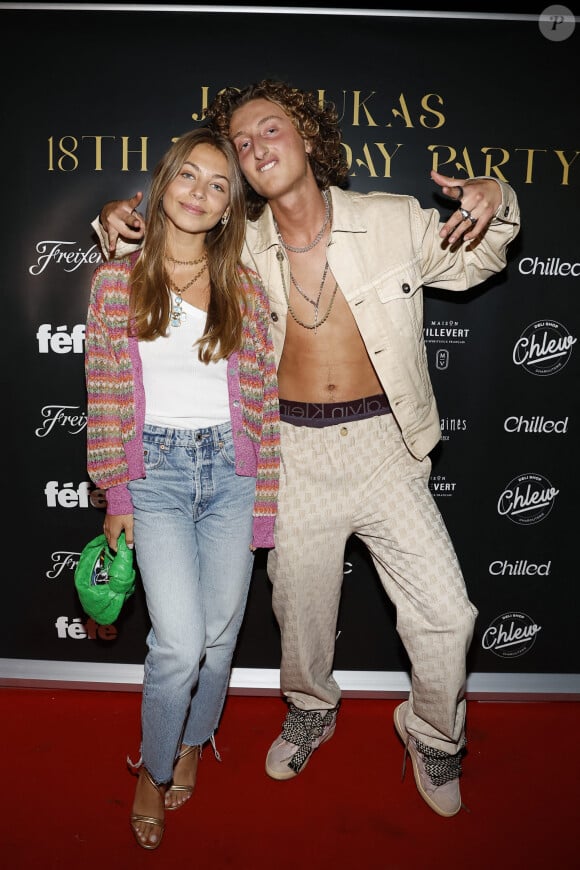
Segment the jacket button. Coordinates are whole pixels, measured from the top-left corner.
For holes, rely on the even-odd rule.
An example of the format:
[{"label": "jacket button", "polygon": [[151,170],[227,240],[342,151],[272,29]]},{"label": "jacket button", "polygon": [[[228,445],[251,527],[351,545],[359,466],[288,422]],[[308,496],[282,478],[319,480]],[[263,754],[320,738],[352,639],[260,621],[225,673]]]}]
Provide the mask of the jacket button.
[{"label": "jacket button", "polygon": [[277,322],[278,320],[278,316],[276,312],[271,312],[271,319],[273,322]]},{"label": "jacket button", "polygon": [[407,294],[410,292],[411,288],[409,284],[407,283],[403,283],[402,288],[403,293]]},{"label": "jacket button", "polygon": [[506,206],[504,210],[504,217],[507,217],[509,214],[509,206]]},{"label": "jacket button", "polygon": [[340,433],[343,437],[347,435],[348,433],[348,429],[346,426],[342,426],[340,429]]}]

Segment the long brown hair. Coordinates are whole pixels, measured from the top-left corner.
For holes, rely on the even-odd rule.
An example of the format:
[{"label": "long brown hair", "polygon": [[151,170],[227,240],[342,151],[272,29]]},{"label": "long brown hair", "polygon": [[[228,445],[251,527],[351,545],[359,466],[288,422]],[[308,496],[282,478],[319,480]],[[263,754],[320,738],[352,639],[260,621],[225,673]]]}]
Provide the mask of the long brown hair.
[{"label": "long brown hair", "polygon": [[[285,82],[265,79],[239,90],[233,87],[228,87],[219,92],[208,109],[206,116],[210,123],[224,135],[228,135],[232,114],[238,109],[255,99],[264,98],[278,105],[290,119],[299,134],[310,143],[311,149],[308,158],[319,189],[325,189],[331,185],[347,187],[348,168],[344,151],[341,146],[341,133],[338,122],[338,115],[334,105],[329,101],[322,105],[314,93],[303,91]],[[267,200],[261,196],[245,181],[246,200],[249,220],[256,220],[264,210]]]},{"label": "long brown hair", "polygon": [[229,220],[225,226],[220,222],[207,233],[206,240],[210,281],[210,297],[204,334],[198,341],[200,361],[208,362],[226,358],[241,347],[242,319],[247,303],[240,278],[240,258],[246,230],[246,213],[243,180],[235,150],[229,139],[214,129],[205,126],[178,137],[153,170],[146,215],[146,231],[141,254],[131,274],[131,298],[130,313],[132,334],[141,340],[150,340],[167,335],[171,306],[170,282],[165,265],[165,253],[167,221],[162,202],[165,191],[180,172],[192,149],[199,144],[209,144],[224,154],[228,162],[230,186]]}]

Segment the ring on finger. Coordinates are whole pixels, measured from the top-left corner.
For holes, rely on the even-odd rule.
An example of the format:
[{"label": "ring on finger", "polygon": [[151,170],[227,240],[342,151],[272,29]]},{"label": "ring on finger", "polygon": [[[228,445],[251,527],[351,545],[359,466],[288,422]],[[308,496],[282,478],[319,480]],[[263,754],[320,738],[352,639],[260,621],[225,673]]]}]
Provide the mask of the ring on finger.
[{"label": "ring on finger", "polygon": [[464,220],[469,220],[473,224],[477,222],[477,218],[474,218],[471,213],[467,210],[465,208],[461,207],[459,211],[462,216]]},{"label": "ring on finger", "polygon": [[461,185],[457,185],[455,189],[459,192],[458,200],[461,201],[464,195],[463,187]]}]

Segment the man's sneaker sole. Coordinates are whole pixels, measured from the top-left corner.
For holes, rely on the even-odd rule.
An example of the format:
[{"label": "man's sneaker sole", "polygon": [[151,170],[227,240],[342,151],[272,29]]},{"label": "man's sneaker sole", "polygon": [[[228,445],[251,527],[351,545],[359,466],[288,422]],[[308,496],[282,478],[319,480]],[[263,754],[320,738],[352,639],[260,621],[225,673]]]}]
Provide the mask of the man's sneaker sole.
[{"label": "man's sneaker sole", "polygon": [[457,807],[450,811],[443,810],[431,797],[425,790],[421,782],[419,764],[417,757],[417,750],[400,717],[407,703],[406,701],[400,704],[395,708],[394,715],[394,722],[395,728],[400,738],[405,746],[405,750],[411,759],[412,763],[415,781],[418,790],[421,796],[430,807],[439,815],[443,817],[452,817],[460,811],[461,807],[461,800],[460,798]]},{"label": "man's sneaker sole", "polygon": [[[315,751],[324,743],[328,741],[334,734],[336,723],[330,727],[318,745],[308,757],[305,761],[301,768],[297,773],[290,768],[286,766],[284,770],[279,770],[269,765],[268,756],[266,757],[265,771],[268,776],[273,779],[279,781],[285,781],[294,778],[302,773],[306,767]],[[296,751],[299,749],[296,746]]]}]

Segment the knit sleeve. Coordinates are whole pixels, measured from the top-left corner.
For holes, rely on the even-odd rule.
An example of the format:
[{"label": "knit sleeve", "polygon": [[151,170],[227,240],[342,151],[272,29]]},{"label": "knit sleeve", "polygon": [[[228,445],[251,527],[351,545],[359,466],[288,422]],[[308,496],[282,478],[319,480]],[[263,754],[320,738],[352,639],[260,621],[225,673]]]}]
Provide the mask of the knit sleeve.
[{"label": "knit sleeve", "polygon": [[250,303],[246,317],[247,327],[244,331],[245,339],[240,358],[240,375],[242,391],[252,400],[243,402],[244,426],[248,434],[257,445],[257,470],[254,512],[255,523],[261,530],[268,542],[259,546],[273,546],[273,530],[277,507],[280,467],[280,437],[278,387],[274,349],[270,331],[269,308],[266,292],[256,273],[250,273],[248,280],[248,296]]},{"label": "knit sleeve", "polygon": [[87,467],[89,475],[97,487],[105,489],[125,484],[130,480],[125,445],[136,434],[133,405],[133,373],[128,348],[127,326],[129,269],[118,261],[97,267],[93,276],[86,326],[85,351],[85,376],[87,392]]}]

